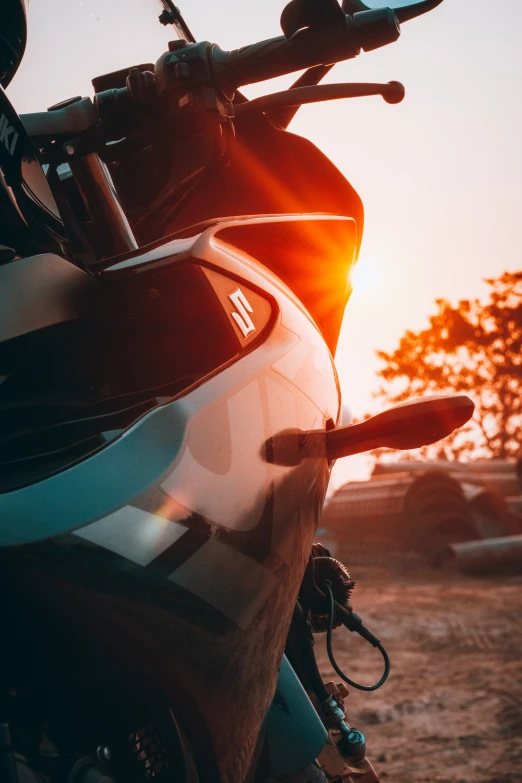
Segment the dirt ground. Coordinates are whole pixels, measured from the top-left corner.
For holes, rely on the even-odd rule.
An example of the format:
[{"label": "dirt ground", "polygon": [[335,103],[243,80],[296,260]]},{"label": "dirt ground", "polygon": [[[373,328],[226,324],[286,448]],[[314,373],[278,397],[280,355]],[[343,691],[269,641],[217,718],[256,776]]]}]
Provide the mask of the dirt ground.
[{"label": "dirt ground", "polygon": [[[382,780],[397,783],[515,783],[522,780],[522,577],[472,578],[426,569],[413,560],[390,567],[352,564],[351,571],[357,582],[352,601],[354,609],[383,643],[390,655],[392,667],[388,682],[377,692],[365,693],[351,689],[345,704],[350,724],[362,730],[367,738],[368,754]],[[352,679],[368,684],[379,679],[383,667],[379,652],[341,627],[334,635],[334,650],[338,663]],[[336,682],[340,680],[330,666],[322,638],[316,648],[323,677]]]}]

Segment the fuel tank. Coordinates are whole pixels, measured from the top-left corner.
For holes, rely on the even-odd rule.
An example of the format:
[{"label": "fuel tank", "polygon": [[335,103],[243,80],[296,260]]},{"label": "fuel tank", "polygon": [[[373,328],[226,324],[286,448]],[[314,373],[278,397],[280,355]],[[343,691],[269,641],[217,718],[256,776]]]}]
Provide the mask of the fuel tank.
[{"label": "fuel tank", "polygon": [[[63,286],[52,324],[37,312],[38,288],[34,292],[34,321],[28,334],[13,334],[5,324],[0,335],[0,414],[4,408],[4,426],[0,444],[0,581],[9,588],[12,607],[30,602],[38,616],[51,618],[42,631],[51,649],[57,636],[69,686],[95,691],[101,682],[105,700],[115,680],[129,694],[137,677],[144,679],[180,719],[193,745],[201,780],[237,783],[246,779],[261,726],[273,697],[291,616],[322,508],[330,469],[325,453],[307,453],[305,432],[329,428],[339,420],[340,396],[334,365],[320,322],[329,305],[317,306],[317,321],[294,292],[269,267],[270,258],[255,258],[233,243],[237,234],[285,223],[309,233],[331,227],[337,241],[330,272],[345,284],[333,294],[343,307],[349,292],[348,273],[355,254],[356,228],[351,218],[294,215],[225,220],[183,237],[116,260],[92,276],[62,268]],[[11,639],[26,624],[22,612],[12,611]],[[285,460],[273,452],[284,433]],[[24,389],[27,405],[23,412],[16,403]],[[311,295],[312,279],[305,279],[302,290]],[[21,427],[26,416],[32,426]]]}]

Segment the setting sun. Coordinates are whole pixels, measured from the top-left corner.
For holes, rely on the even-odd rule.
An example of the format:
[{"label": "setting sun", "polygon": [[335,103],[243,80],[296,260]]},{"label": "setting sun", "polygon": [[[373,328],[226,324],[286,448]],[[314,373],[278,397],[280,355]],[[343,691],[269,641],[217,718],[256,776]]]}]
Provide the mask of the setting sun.
[{"label": "setting sun", "polygon": [[354,290],[361,293],[369,292],[373,292],[379,287],[381,278],[380,271],[376,262],[372,259],[361,258],[350,270],[349,275],[349,281]]}]

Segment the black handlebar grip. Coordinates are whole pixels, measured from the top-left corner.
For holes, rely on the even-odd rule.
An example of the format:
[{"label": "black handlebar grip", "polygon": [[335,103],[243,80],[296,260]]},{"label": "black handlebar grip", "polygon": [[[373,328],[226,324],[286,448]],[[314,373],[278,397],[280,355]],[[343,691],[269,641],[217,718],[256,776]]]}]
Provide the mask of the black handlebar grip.
[{"label": "black handlebar grip", "polygon": [[299,30],[288,39],[283,36],[267,40],[226,53],[216,46],[212,48],[212,68],[214,83],[226,93],[232,93],[238,87],[262,81],[299,70],[321,65],[331,65],[357,56],[361,49],[368,51],[396,41],[400,34],[400,28],[393,10],[388,7],[356,13],[353,17],[346,15],[342,20]]},{"label": "black handlebar grip", "polygon": [[225,92],[235,89],[240,86],[262,81],[296,71],[319,65],[327,65],[355,57],[360,51],[356,36],[352,32],[354,27],[352,17],[346,16],[344,22],[300,30],[288,39],[283,36],[267,40],[229,52],[224,52],[217,47],[213,47],[212,60],[212,68],[215,81]]}]

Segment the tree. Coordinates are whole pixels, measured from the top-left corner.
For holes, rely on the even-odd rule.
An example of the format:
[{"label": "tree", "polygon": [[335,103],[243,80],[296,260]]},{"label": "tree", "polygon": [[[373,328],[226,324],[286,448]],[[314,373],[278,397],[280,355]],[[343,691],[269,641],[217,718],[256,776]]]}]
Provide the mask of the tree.
[{"label": "tree", "polygon": [[490,288],[488,301],[461,300],[455,308],[446,299],[436,300],[438,311],[429,320],[429,328],[419,332],[407,331],[401,339],[398,348],[390,354],[380,350],[376,353],[385,365],[377,374],[385,381],[375,396],[393,403],[421,395],[448,392],[467,393],[476,404],[476,412],[471,422],[464,428],[454,433],[439,446],[426,447],[421,454],[426,457],[441,456],[451,459],[474,457],[517,458],[522,451],[522,272],[512,273],[505,272],[499,278],[485,280]]}]

